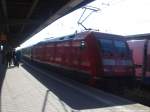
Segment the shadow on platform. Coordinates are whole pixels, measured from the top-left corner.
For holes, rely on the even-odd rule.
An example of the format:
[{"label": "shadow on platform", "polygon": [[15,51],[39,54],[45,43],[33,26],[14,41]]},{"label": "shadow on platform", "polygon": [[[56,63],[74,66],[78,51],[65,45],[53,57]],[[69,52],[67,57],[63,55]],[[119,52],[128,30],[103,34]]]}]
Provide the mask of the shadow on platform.
[{"label": "shadow on platform", "polygon": [[[44,112],[46,105],[48,94],[49,91],[53,92],[60,100],[61,105],[65,108],[63,105],[65,103],[70,106],[71,108],[79,110],[86,109],[91,109],[102,108],[115,106],[126,105],[133,104],[133,102],[122,101],[117,101],[117,100],[112,104],[105,103],[110,101],[106,100],[108,101],[104,100],[109,98],[106,98],[102,97],[102,101],[98,100],[96,100],[85,94],[76,90],[72,89],[71,87],[67,87],[61,83],[59,83],[56,81],[55,81],[42,73],[40,73],[32,68],[32,67],[27,66],[26,64],[22,64],[22,67],[28,71],[30,73],[38,80],[49,89],[45,94],[45,99],[43,103],[42,112]],[[49,75],[54,74],[50,72]],[[60,78],[64,79],[66,78],[59,77]],[[72,82],[71,84],[73,85],[74,83]],[[82,89],[81,87],[78,88]],[[58,79],[58,76],[56,76],[57,77]],[[78,87],[77,84],[76,86]],[[104,96],[106,97],[105,94]],[[62,103],[63,101],[64,103]]]}]

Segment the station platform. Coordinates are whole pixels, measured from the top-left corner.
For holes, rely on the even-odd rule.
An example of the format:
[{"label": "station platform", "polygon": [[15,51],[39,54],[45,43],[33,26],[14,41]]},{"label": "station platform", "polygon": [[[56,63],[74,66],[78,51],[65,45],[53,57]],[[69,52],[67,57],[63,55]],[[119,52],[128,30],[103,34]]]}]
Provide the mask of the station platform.
[{"label": "station platform", "polygon": [[[55,78],[52,77],[40,78],[44,76],[35,77],[24,65],[19,66],[21,67],[9,67],[6,72],[4,79],[2,83],[0,101],[0,112],[150,112],[150,108],[146,106],[115,96],[111,95],[112,94],[105,93],[99,90],[98,91],[89,87],[83,85],[77,84],[73,82],[69,82]],[[39,69],[38,69],[32,73],[37,72],[41,74],[40,71],[38,72]],[[35,69],[29,66],[29,67],[31,70]],[[52,74],[48,73],[46,74],[50,75]],[[42,76],[44,73],[43,71]]]},{"label": "station platform", "polygon": [[33,77],[24,69],[22,67],[18,68],[19,67],[15,67],[7,70],[5,78],[3,82],[3,84],[1,94],[1,112],[57,112],[61,110],[61,112],[67,112],[64,110],[69,109],[69,108],[62,103],[57,96],[50,91]]}]

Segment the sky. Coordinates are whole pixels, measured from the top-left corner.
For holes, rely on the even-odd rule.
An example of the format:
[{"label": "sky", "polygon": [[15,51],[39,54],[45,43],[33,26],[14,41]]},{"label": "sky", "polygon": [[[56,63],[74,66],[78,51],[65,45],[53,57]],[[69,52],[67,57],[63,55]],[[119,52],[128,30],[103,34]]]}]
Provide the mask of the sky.
[{"label": "sky", "polygon": [[[100,9],[100,10],[91,14],[86,20],[83,24],[86,28],[90,28],[95,29],[100,31],[98,32],[103,32],[121,35],[132,35],[137,34],[150,33],[150,17],[149,13],[150,9],[150,0],[95,0],[95,1],[87,5],[88,6],[96,7]],[[84,28],[77,24],[78,21],[80,17],[84,10],[85,9],[81,8],[57,20],[51,24],[22,44],[16,49],[20,49],[35,44],[48,38],[54,38],[66,35],[75,33],[76,31],[79,32],[84,31]],[[92,11],[88,10],[87,10],[82,19],[83,19]]]}]

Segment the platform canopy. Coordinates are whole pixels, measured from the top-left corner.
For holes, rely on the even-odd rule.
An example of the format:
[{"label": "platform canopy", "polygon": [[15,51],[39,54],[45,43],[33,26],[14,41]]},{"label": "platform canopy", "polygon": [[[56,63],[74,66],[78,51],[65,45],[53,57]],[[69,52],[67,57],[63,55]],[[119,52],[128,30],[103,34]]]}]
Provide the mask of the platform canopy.
[{"label": "platform canopy", "polygon": [[30,37],[53,22],[59,18],[76,9],[94,0],[1,0],[0,5],[0,33],[5,34],[6,34],[8,39],[8,43],[14,47],[16,47],[18,46]]}]

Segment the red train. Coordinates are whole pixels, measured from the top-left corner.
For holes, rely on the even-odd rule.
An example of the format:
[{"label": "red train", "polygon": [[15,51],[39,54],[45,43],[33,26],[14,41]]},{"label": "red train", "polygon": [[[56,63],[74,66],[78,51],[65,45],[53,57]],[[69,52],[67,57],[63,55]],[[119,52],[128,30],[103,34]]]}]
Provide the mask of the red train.
[{"label": "red train", "polygon": [[34,61],[39,62],[44,64],[48,64],[53,66],[65,69],[72,71],[76,71],[81,73],[82,76],[84,72],[84,77],[86,77],[90,82],[94,82],[95,80],[106,79],[114,79],[117,81],[130,81],[132,80],[134,76],[133,71],[132,61],[129,49],[125,39],[121,36],[103,33],[86,31],[81,33],[66,36],[55,39],[51,39],[43,42],[41,42],[29,48],[24,49],[23,52],[24,55]]}]

